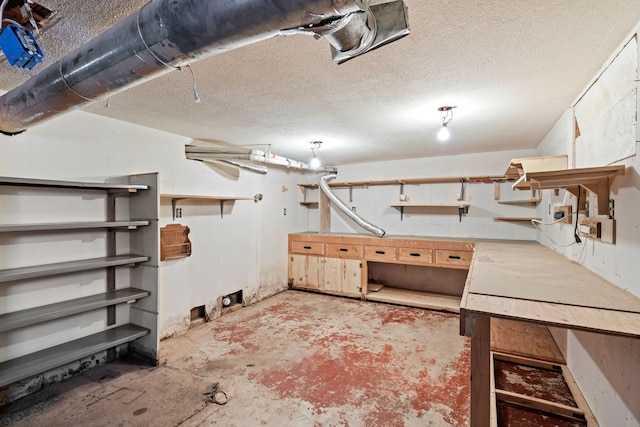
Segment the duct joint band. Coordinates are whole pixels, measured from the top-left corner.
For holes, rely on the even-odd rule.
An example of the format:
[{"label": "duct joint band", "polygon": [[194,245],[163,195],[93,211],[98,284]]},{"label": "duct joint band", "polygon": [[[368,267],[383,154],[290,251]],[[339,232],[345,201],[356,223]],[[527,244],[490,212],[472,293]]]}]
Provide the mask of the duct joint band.
[{"label": "duct joint band", "polygon": [[151,55],[157,61],[167,67],[175,69],[181,72],[181,67],[175,66],[168,63],[164,61],[155,54],[150,48],[143,37],[140,25],[140,15],[142,11],[147,5],[146,5],[139,9],[136,17],[136,21],[137,31],[141,41],[146,49]]},{"label": "duct joint band", "polygon": [[60,76],[63,82],[68,89],[77,96],[87,101],[93,102],[94,101],[98,99],[96,98],[91,98],[84,96],[72,88],[70,84],[68,83],[64,73],[63,74],[62,68],[63,62],[61,61],[59,66],[59,70]]}]

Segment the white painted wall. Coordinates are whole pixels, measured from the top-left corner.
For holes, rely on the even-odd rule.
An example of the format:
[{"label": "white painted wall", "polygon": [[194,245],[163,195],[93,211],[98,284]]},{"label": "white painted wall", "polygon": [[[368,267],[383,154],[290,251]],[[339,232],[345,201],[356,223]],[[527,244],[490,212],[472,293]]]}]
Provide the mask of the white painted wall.
[{"label": "white painted wall", "polygon": [[[617,227],[615,246],[584,239],[582,244],[564,247],[552,243],[569,243],[573,241],[573,227],[568,225],[545,226],[545,233],[537,233],[539,241],[631,293],[640,297],[640,265],[638,256],[640,252],[640,161],[636,154],[640,137],[637,124],[637,116],[639,112],[638,87],[638,41],[634,36],[627,38],[580,98],[558,121],[551,131],[538,147],[540,155],[567,154],[572,167],[587,167],[619,164],[628,166],[625,175],[617,177],[612,184],[610,197],[615,200]],[[604,426],[640,426],[640,341],[627,338],[602,336],[584,332],[569,332],[555,329],[553,334],[565,354],[569,366],[600,424]],[[545,191],[539,212],[546,221],[550,221],[554,205],[571,204],[575,207],[575,198],[563,191],[555,198],[552,191]],[[580,135],[574,142],[574,113],[580,129]]]},{"label": "white painted wall", "polygon": [[[493,217],[532,217],[536,209],[528,205],[500,205],[494,199],[494,183],[473,183],[466,185],[464,202],[470,204],[469,212],[460,221],[456,208],[405,208],[404,219],[400,221],[400,211],[388,205],[400,201],[400,185],[353,188],[351,203],[348,189],[335,189],[335,193],[350,206],[355,207],[358,214],[386,231],[388,235],[418,235],[471,238],[493,238],[535,240],[534,228],[528,223],[493,222]],[[337,181],[353,181],[456,176],[480,176],[503,175],[512,158],[534,156],[535,150],[514,151],[485,153],[360,164],[340,165]],[[404,192],[412,203],[458,203],[457,198],[461,191],[461,184],[435,184],[405,185]],[[331,223],[333,232],[358,233],[366,232],[347,218],[342,212],[332,208]],[[501,185],[500,199],[529,199],[530,192],[511,192],[509,182]]]},{"label": "white painted wall", "polygon": [[[182,203],[183,217],[178,222],[190,227],[194,253],[190,258],[160,263],[160,337],[183,332],[188,326],[191,307],[204,305],[211,309],[219,296],[242,289],[248,302],[254,302],[285,289],[287,284],[287,233],[307,229],[308,214],[298,206],[299,194],[296,184],[303,179],[299,173],[272,168],[267,176],[241,172],[235,177],[218,171],[202,163],[185,159],[184,146],[192,141],[185,138],[81,112],[73,112],[13,137],[0,136],[0,175],[49,179],[101,181],[109,177],[159,171],[160,193],[221,194],[251,197],[259,192],[265,196],[261,202],[239,201],[225,206],[224,219],[220,218],[219,205]],[[0,237],[0,269],[43,262],[56,262],[78,257],[104,256],[105,243],[100,233],[71,233],[63,235]],[[0,208],[0,219],[3,223],[104,219],[104,201],[100,198],[77,201],[77,195],[51,197],[43,193],[12,188],[5,191]],[[0,310],[11,311],[102,291],[105,279],[99,275],[87,273],[68,277],[0,287]],[[90,313],[73,319],[16,331],[0,335],[0,345],[6,346],[0,359],[5,360],[70,339],[55,336],[57,327],[67,328],[78,337],[102,329],[104,318]],[[172,223],[170,201],[162,199],[159,225]],[[126,271],[118,283],[129,284]],[[33,340],[34,335],[49,338]]]}]

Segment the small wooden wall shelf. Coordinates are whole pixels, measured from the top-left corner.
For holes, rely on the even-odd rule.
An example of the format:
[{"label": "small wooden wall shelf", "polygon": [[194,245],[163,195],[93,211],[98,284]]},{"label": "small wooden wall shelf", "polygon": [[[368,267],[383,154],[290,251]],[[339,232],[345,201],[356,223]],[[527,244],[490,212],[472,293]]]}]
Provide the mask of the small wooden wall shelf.
[{"label": "small wooden wall shelf", "polygon": [[222,219],[223,217],[223,213],[224,203],[228,201],[245,200],[254,200],[254,197],[242,197],[227,195],[218,196],[214,195],[193,195],[171,194],[161,194],[161,198],[170,198],[172,206],[172,217],[174,221],[176,217],[176,207],[178,201],[187,200],[191,200],[218,201],[220,205],[220,213]]},{"label": "small wooden wall shelf", "polygon": [[400,209],[401,217],[401,221],[404,214],[404,208],[413,208],[436,209],[457,209],[458,211],[460,222],[463,214],[467,214],[469,209],[470,204],[466,203],[447,204],[431,203],[412,203],[403,202],[397,203],[390,204],[390,207]]},{"label": "small wooden wall shelf", "polygon": [[542,218],[526,217],[493,217],[493,221],[498,222],[524,222],[531,223],[532,220],[536,220],[540,221],[541,219]]},{"label": "small wooden wall shelf", "polygon": [[160,247],[161,251],[160,260],[162,261],[170,259],[175,259],[187,257],[191,255],[192,247],[188,237],[190,231],[189,227],[178,224],[170,224],[160,229],[161,235],[161,243]]}]

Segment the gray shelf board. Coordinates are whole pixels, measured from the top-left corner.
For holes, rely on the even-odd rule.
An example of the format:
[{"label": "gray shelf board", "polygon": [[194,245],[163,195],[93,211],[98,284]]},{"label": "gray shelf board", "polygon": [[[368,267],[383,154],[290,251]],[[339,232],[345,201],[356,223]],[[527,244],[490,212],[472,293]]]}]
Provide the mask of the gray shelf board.
[{"label": "gray shelf board", "polygon": [[516,205],[524,205],[529,204],[533,205],[537,204],[541,202],[541,199],[527,199],[523,200],[502,200],[496,201],[499,203],[497,204]]},{"label": "gray shelf board", "polygon": [[59,188],[101,190],[130,191],[134,192],[138,190],[145,190],[149,188],[147,185],[134,185],[126,184],[104,183],[69,181],[24,178],[10,177],[0,177],[0,185],[36,187]]},{"label": "gray shelf board", "polygon": [[64,262],[23,267],[10,269],[0,270],[0,283],[5,282],[35,278],[69,273],[97,269],[107,267],[112,267],[140,263],[150,260],[148,256],[136,255],[128,254],[130,255],[121,255],[110,257],[104,257]]},{"label": "gray shelf board", "polygon": [[29,377],[94,354],[135,340],[149,334],[148,329],[132,324],[126,324],[75,340],[27,355],[0,363],[0,388]]},{"label": "gray shelf board", "polygon": [[125,288],[103,293],[79,298],[19,311],[4,314],[0,315],[0,332],[3,332],[35,324],[65,317],[80,313],[127,302],[128,301],[135,300],[149,296],[150,292],[144,290],[133,288]]},{"label": "gray shelf board", "polygon": [[113,221],[111,222],[80,222],[58,223],[19,224],[14,224],[0,225],[0,233],[5,232],[19,232],[42,231],[73,230],[101,229],[118,228],[126,228],[131,229],[149,225],[150,221]]}]

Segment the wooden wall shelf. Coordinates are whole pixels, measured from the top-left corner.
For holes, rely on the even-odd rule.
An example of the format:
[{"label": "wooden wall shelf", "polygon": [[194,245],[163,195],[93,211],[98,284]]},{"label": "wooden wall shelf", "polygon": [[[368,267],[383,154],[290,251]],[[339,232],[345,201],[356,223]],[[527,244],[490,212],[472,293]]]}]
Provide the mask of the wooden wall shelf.
[{"label": "wooden wall shelf", "polygon": [[[413,178],[386,180],[368,180],[360,181],[338,182],[330,182],[328,186],[332,187],[342,188],[357,187],[382,186],[391,185],[408,185],[431,184],[454,183],[482,183],[503,182],[511,179],[499,175],[493,176],[467,176],[445,177]],[[318,184],[298,184],[301,188],[318,189]]]},{"label": "wooden wall shelf", "polygon": [[536,220],[540,221],[541,219],[542,218],[526,217],[493,217],[493,221],[498,222],[526,222],[530,223],[532,220]]},{"label": "wooden wall shelf", "polygon": [[466,203],[447,204],[437,203],[415,203],[402,202],[390,204],[390,207],[400,209],[401,217],[401,221],[403,218],[405,208],[413,208],[436,209],[457,209],[460,221],[461,221],[463,215],[468,213],[469,208],[470,204]]},{"label": "wooden wall shelf", "polygon": [[160,197],[163,198],[170,198],[172,207],[172,217],[174,221],[176,217],[176,207],[178,201],[189,200],[199,200],[204,201],[219,202],[220,208],[220,214],[223,219],[223,210],[225,202],[229,201],[244,200],[254,200],[254,197],[243,197],[228,195],[195,195],[173,194],[161,194]]},{"label": "wooden wall shelf", "polygon": [[[529,189],[533,190],[552,189],[565,189],[577,196],[581,189],[597,195],[597,214],[608,214],[610,185],[617,175],[625,175],[625,165],[567,169],[567,156],[554,156],[512,160],[505,174],[506,178],[517,179],[511,188],[520,190]],[[577,204],[582,205],[580,199]]]}]

